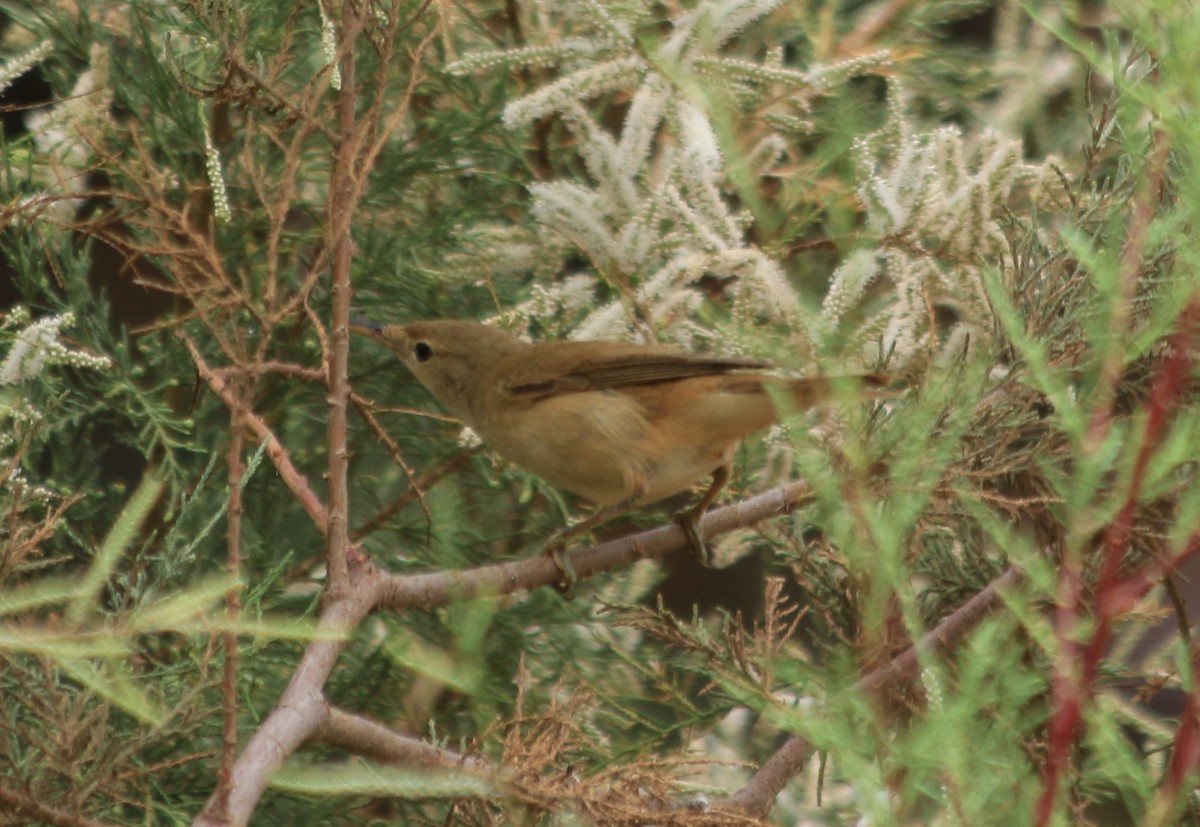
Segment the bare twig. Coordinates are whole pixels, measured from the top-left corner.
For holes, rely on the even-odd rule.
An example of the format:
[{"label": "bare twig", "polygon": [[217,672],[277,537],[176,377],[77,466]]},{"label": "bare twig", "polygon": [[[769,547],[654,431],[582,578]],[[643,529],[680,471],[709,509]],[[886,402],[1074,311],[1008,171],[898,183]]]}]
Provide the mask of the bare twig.
[{"label": "bare twig", "polygon": [[[406,497],[415,496],[418,501],[425,516],[428,525],[432,525],[433,518],[424,497],[424,489],[413,470],[405,460],[398,444],[391,438],[375,416],[369,404],[363,399],[356,395],[352,395],[352,401],[357,412],[363,419],[379,441],[383,443],[395,463],[403,470],[409,481],[409,486],[404,493]],[[355,532],[353,536],[359,536],[359,532]]]},{"label": "bare twig", "polygon": [[349,323],[351,299],[350,275],[353,253],[352,218],[362,193],[359,165],[363,128],[356,120],[357,86],[355,44],[362,29],[356,3],[342,3],[340,59],[342,83],[338,98],[339,135],[331,183],[327,217],[329,244],[333,251],[331,345],[329,365],[329,458],[329,484],[328,579],[327,587],[333,596],[341,595],[349,586],[348,555],[350,546],[348,532],[349,496],[348,476],[349,456],[347,447],[349,382]]},{"label": "bare twig", "polygon": [[[379,607],[396,610],[410,608],[428,609],[480,595],[499,595],[559,584],[561,573],[550,556],[540,556],[457,572],[439,572],[411,575],[386,575]],[[690,542],[680,525],[671,524],[591,547],[576,550],[567,556],[578,577],[583,578],[624,567],[642,559],[657,557],[689,548]],[[704,536],[709,538],[789,512],[810,497],[810,487],[803,481],[779,487],[745,501],[707,512],[700,523]]]},{"label": "bare twig", "polygon": [[[376,726],[342,713],[334,715],[322,691],[344,644],[343,640],[373,609],[428,608],[477,595],[557,585],[560,575],[553,561],[543,555],[537,558],[464,571],[399,576],[376,570],[368,561],[349,568],[350,588],[342,595],[331,598],[322,612],[316,640],[310,643],[280,701],[243,750],[234,766],[223,820],[214,795],[195,823],[201,825],[245,825],[264,790],[286,759],[307,742],[317,738],[350,748],[356,743],[374,757],[391,756],[390,760],[411,749],[428,760],[434,757]],[[674,524],[570,554],[572,563],[581,578],[647,558],[685,549],[690,542],[680,527]],[[796,483],[708,513],[701,522],[704,533],[709,537],[789,511],[810,495],[806,483]]]},{"label": "bare twig", "polygon": [[[221,761],[219,769],[217,790],[214,795],[216,812],[222,816],[227,809],[228,795],[232,782],[237,746],[237,634],[227,631],[223,636],[224,667],[222,691],[224,703],[223,737]],[[237,409],[230,411],[230,443],[227,453],[227,476],[229,484],[227,527],[227,564],[233,584],[241,580],[241,524],[243,511],[242,486],[245,468],[242,458],[244,430],[239,423],[242,411],[240,404]],[[231,619],[236,620],[241,607],[240,590],[235,586],[229,589],[226,596],[227,610]],[[234,391],[235,398],[240,400],[242,396]]]},{"label": "bare twig", "polygon": [[[323,534],[327,531],[328,519],[326,509],[314,492],[306,477],[296,468],[289,455],[262,419],[248,410],[241,410],[240,423],[248,428],[267,446],[266,451],[280,476]],[[190,353],[199,375],[226,405],[232,411],[238,410],[239,402],[231,392],[226,381],[209,366],[197,347],[186,334],[178,331],[177,336],[185,345]]]},{"label": "bare twig", "polygon": [[109,827],[109,823],[97,821],[78,815],[73,812],[66,812],[49,806],[27,795],[0,786],[0,807],[4,808],[6,814],[21,815],[55,827]]},{"label": "bare twig", "polygon": [[420,498],[423,491],[460,467],[479,451],[479,447],[465,449],[439,465],[414,479],[410,478],[410,484],[401,494],[352,532],[351,539],[358,542],[383,526],[397,513],[415,498]]},{"label": "bare twig", "polygon": [[362,620],[376,603],[383,582],[368,565],[350,572],[354,584],[341,598],[331,601],[322,612],[318,628],[318,639],[309,644],[279,703],[251,738],[235,764],[225,812],[217,813],[215,797],[211,799],[193,824],[213,827],[246,824],[266,787],[287,758],[323,729],[331,713],[322,689],[344,645],[345,638]]},{"label": "bare twig", "polygon": [[[872,695],[890,686],[910,680],[917,675],[922,658],[937,653],[945,653],[955,648],[973,628],[998,606],[1004,593],[1021,582],[1023,576],[1014,569],[1009,569],[944,619],[916,643],[881,667],[869,673],[853,685],[849,691]],[[769,813],[774,800],[791,778],[798,773],[815,749],[805,738],[796,735],[789,738],[777,752],[761,767],[748,784],[728,799],[719,809],[728,809],[757,818],[765,818]]]},{"label": "bare twig", "polygon": [[494,775],[497,771],[485,761],[441,748],[415,738],[399,734],[379,723],[362,716],[336,708],[330,708],[327,715],[313,736],[315,740],[382,763],[413,767],[456,769],[465,769]]}]

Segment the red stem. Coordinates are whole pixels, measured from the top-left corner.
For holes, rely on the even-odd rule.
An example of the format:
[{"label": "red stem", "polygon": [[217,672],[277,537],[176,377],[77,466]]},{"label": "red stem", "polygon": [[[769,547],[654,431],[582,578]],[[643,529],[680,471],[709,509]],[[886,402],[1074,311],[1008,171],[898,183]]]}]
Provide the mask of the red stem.
[{"label": "red stem", "polygon": [[[1194,296],[1179,317],[1177,331],[1171,338],[1149,398],[1142,439],[1122,508],[1105,530],[1101,545],[1102,559],[1096,591],[1096,627],[1085,647],[1074,641],[1072,631],[1083,610],[1081,573],[1078,566],[1064,564],[1060,578],[1056,630],[1061,652],[1053,679],[1053,710],[1048,726],[1048,751],[1035,823],[1040,826],[1050,824],[1061,777],[1080,733],[1084,707],[1091,694],[1111,638],[1113,621],[1132,607],[1162,575],[1174,569],[1198,544],[1191,543],[1180,553],[1164,561],[1152,561],[1122,577],[1122,570],[1149,463],[1161,442],[1191,374],[1192,351],[1200,326],[1200,294]],[[1180,740],[1190,744],[1197,741],[1196,734],[1181,727]]]}]

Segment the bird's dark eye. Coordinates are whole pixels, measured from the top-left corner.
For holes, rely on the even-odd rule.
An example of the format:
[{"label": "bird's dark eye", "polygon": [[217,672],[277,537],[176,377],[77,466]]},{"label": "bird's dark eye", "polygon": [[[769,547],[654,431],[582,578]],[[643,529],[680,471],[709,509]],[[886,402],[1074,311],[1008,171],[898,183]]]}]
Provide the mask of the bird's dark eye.
[{"label": "bird's dark eye", "polygon": [[425,363],[433,356],[433,348],[427,342],[421,341],[415,344],[414,349],[414,354],[418,362]]}]

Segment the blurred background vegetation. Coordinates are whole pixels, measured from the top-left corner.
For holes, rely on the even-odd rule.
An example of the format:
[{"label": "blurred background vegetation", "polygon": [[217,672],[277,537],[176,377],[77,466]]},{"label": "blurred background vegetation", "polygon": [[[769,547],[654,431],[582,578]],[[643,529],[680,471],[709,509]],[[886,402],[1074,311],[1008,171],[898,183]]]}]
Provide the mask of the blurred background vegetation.
[{"label": "blurred background vegetation", "polygon": [[[331,702],[450,748],[597,784],[634,768],[682,799],[733,793],[791,732],[821,751],[778,799],[771,820],[780,824],[1194,823],[1195,758],[1175,774],[1195,710],[1187,557],[1199,529],[1194,338],[1168,341],[1195,292],[1200,12],[1191,4],[955,0],[847,2],[408,2],[363,4],[366,28],[355,41],[359,118],[376,150],[360,172],[353,224],[353,308],[380,322],[452,317],[488,320],[537,339],[575,336],[663,341],[730,354],[755,353],[799,373],[886,370],[904,380],[901,397],[797,418],[744,447],[730,498],[804,476],[816,497],[787,517],[719,539],[716,571],[677,555],[577,585],[421,612],[375,614],[355,633],[325,689]],[[0,255],[0,824],[186,824],[213,792],[221,750],[223,601],[234,575],[241,586],[236,724],[244,742],[290,680],[321,597],[324,541],[262,449],[201,380],[187,343],[225,378],[324,497],[331,169],[342,141],[335,64],[341,3],[2,0],[3,150]],[[583,505],[476,447],[385,351],[353,341],[350,527],[368,555],[394,573],[454,570],[531,555]],[[254,815],[259,824],[622,822],[617,810],[575,802],[447,801],[432,793],[352,794],[347,784],[270,791]],[[1014,564],[1026,583],[952,655],[924,660],[920,679],[878,695],[845,691]],[[227,450],[236,433],[248,468],[237,574],[229,575]],[[362,761],[317,747],[291,759],[344,780]],[[1068,686],[1080,688],[1083,724],[1067,737],[1051,727]],[[665,522],[682,500],[603,526],[605,538]],[[1095,675],[1070,673],[1093,641],[1105,644]],[[1114,524],[1125,528],[1117,572],[1104,568]],[[1122,585],[1135,597],[1114,613],[1097,599]],[[1183,352],[1182,378],[1169,388],[1164,360]],[[1068,740],[1067,771],[1053,782],[1048,768]]]}]

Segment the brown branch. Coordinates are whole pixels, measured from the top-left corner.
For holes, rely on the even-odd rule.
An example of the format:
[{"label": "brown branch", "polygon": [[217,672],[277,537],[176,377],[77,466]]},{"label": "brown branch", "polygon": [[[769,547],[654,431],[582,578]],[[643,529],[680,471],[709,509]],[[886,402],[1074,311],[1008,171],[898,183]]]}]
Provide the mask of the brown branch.
[{"label": "brown branch", "polygon": [[352,541],[358,542],[380,528],[413,499],[421,497],[422,492],[445,476],[455,471],[479,451],[479,446],[461,451],[436,467],[426,472],[415,479],[411,478],[407,489],[351,533]]},{"label": "brown branch", "polygon": [[213,369],[213,374],[223,379],[233,376],[239,376],[253,374],[277,374],[311,383],[326,385],[328,376],[326,372],[316,368],[310,368],[295,363],[266,360],[254,365],[232,365],[223,368]]},{"label": "brown branch", "polygon": [[0,786],[0,802],[6,815],[25,815],[40,822],[57,827],[111,827],[110,823],[97,821],[51,807],[26,794]]},{"label": "brown branch", "polygon": [[[998,606],[1004,592],[1013,589],[1024,577],[1014,569],[1009,569],[948,616],[917,642],[883,666],[867,674],[850,688],[850,693],[875,694],[892,685],[910,680],[918,674],[922,657],[952,651],[975,626]],[[728,810],[761,819],[766,818],[776,797],[792,777],[801,770],[815,749],[806,738],[794,735],[759,769],[750,782],[716,809]]]},{"label": "brown branch", "polygon": [[[262,419],[248,410],[242,409],[239,422],[250,429],[266,446],[266,451],[281,478],[310,516],[322,534],[326,533],[328,525],[327,512],[304,475],[296,468],[289,455]],[[199,375],[232,412],[239,409],[239,400],[232,394],[225,379],[209,366],[197,347],[186,334],[181,331],[175,334],[185,345],[190,353]]]},{"label": "brown branch", "polygon": [[[334,714],[322,691],[344,645],[344,639],[373,609],[428,608],[479,594],[507,592],[557,584],[561,575],[549,557],[540,557],[466,571],[400,576],[376,570],[368,561],[350,568],[350,586],[342,596],[331,599],[323,610],[316,639],[310,643],[280,701],[248,743],[234,765],[224,814],[218,812],[215,794],[194,824],[209,827],[246,824],[268,783],[288,757],[307,742],[317,738],[348,748],[360,749],[381,760],[398,760],[400,755],[423,756],[423,760],[445,761],[450,753],[437,756],[371,722],[343,713]],[[595,547],[575,551],[570,556],[578,577],[585,577],[642,559],[688,548],[689,541],[677,525],[669,525]],[[745,502],[708,512],[700,524],[708,537],[787,512],[809,497],[809,486],[800,482],[764,493]],[[485,765],[467,763],[468,768],[482,769]]]},{"label": "brown branch", "polygon": [[[406,575],[386,575],[379,607],[395,610],[413,608],[425,610],[481,595],[499,595],[559,584],[562,574],[550,557],[540,554],[534,557],[461,571]],[[690,542],[680,525],[670,524],[591,547],[578,549],[567,555],[579,579],[628,566],[639,560],[657,557],[689,548]],[[789,512],[812,496],[806,482],[797,482],[764,493],[745,501],[706,512],[700,523],[704,536],[709,538]]]},{"label": "brown branch", "polygon": [[313,736],[313,740],[383,763],[411,767],[454,769],[466,769],[494,776],[496,770],[487,762],[432,745],[421,740],[400,734],[377,722],[362,716],[332,707]]},{"label": "brown branch", "polygon": [[350,545],[348,534],[349,495],[348,477],[349,455],[347,446],[349,381],[349,323],[351,299],[351,268],[353,256],[352,218],[363,191],[358,166],[362,135],[356,116],[357,87],[355,45],[361,30],[356,3],[346,1],[342,6],[342,23],[340,35],[340,61],[342,84],[338,96],[338,139],[326,219],[330,246],[333,250],[331,294],[332,298],[331,347],[329,362],[329,417],[328,428],[329,450],[329,523],[327,556],[328,574],[327,588],[333,596],[341,596],[349,586],[348,560]]},{"label": "brown branch", "polygon": [[344,645],[345,638],[363,619],[377,602],[383,581],[369,565],[350,572],[353,584],[341,598],[331,601],[323,611],[318,627],[317,638],[308,646],[279,703],[251,738],[235,764],[225,812],[219,814],[214,796],[193,824],[211,827],[246,824],[266,787],[288,757],[325,727],[331,711],[323,693],[323,688]]},{"label": "brown branch", "polygon": [[[217,789],[214,795],[216,812],[223,817],[227,807],[229,790],[231,786],[237,747],[237,635],[231,631],[223,634],[224,664],[222,692],[224,702],[223,715],[223,742]],[[241,581],[241,525],[243,510],[242,487],[245,469],[242,457],[244,442],[244,431],[238,424],[243,409],[241,405],[230,411],[230,443],[227,454],[227,467],[229,490],[227,529],[227,564],[233,584]],[[240,589],[235,586],[229,589],[226,596],[227,612],[235,622],[241,609]],[[241,399],[241,393],[234,393],[235,398]]]}]

